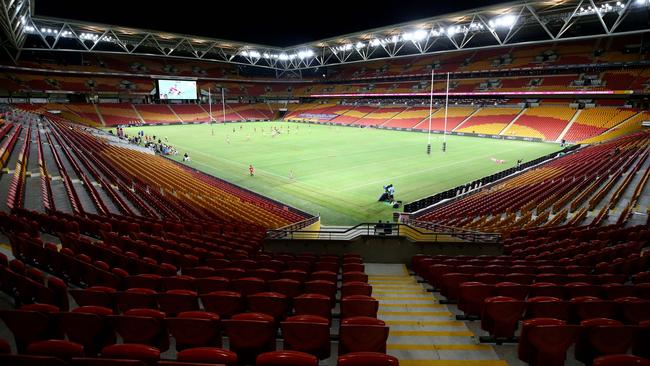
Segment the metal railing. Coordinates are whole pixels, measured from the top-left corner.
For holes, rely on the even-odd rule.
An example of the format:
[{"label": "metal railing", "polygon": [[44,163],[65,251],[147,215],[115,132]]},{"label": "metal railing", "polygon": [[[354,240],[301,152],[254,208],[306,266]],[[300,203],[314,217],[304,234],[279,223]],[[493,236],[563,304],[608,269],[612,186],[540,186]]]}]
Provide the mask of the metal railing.
[{"label": "metal railing", "polygon": [[[444,242],[453,241],[452,237],[460,239],[467,242],[480,243],[484,243],[488,242],[495,243],[500,241],[500,235],[492,233],[485,233],[433,224],[432,228],[437,230],[430,230],[427,228],[423,228],[407,223],[362,223],[351,227],[327,229],[319,230],[302,230],[299,228],[292,228],[296,224],[283,228],[267,231],[267,239],[274,240],[352,240],[358,237],[364,236],[369,237],[405,237],[413,241],[422,242]],[[303,228],[309,225],[302,225]]]}]

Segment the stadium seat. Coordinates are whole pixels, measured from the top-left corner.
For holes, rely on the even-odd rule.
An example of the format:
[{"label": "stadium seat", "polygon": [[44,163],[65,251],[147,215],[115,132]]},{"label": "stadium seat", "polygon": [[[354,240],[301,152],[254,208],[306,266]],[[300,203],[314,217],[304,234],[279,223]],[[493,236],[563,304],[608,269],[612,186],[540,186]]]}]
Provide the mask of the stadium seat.
[{"label": "stadium seat", "polygon": [[382,320],[368,317],[351,317],[342,320],[340,327],[339,356],[345,354],[352,352],[375,352],[386,353],[386,342],[388,337],[389,329]]},{"label": "stadium seat", "polygon": [[369,296],[361,295],[353,295],[342,298],[340,306],[341,312],[341,318],[344,319],[350,317],[360,316],[371,317],[377,317],[377,314],[379,306],[379,302],[375,299]]},{"label": "stadium seat", "polygon": [[593,366],[650,366],[650,360],[632,355],[622,354],[618,355],[609,355],[596,358],[593,362]]},{"label": "stadium seat", "polygon": [[227,319],[222,321],[225,333],[229,338],[230,349],[236,353],[240,363],[245,362],[253,362],[257,355],[275,350],[275,339],[276,329],[275,320],[269,315],[257,313],[245,313],[233,315],[231,319]]},{"label": "stadium seat", "polygon": [[242,310],[244,306],[242,297],[240,293],[229,291],[216,291],[201,295],[201,301],[206,311],[218,314],[220,318],[228,318]]},{"label": "stadium seat", "polygon": [[527,338],[529,340],[535,355],[534,360],[536,365],[562,366],[565,362],[567,349],[573,344],[581,327],[573,325],[538,325],[530,328]]},{"label": "stadium seat", "polygon": [[513,338],[516,329],[518,321],[522,316],[525,306],[523,301],[512,298],[500,296],[486,298],[483,303],[481,318],[481,328],[497,339],[502,338]]},{"label": "stadium seat", "polygon": [[159,293],[157,301],[160,310],[170,316],[183,312],[194,311],[199,309],[197,293],[190,290],[180,290],[169,290],[163,293]]},{"label": "stadium seat", "polygon": [[321,294],[306,293],[293,298],[294,313],[297,315],[316,315],[327,319],[331,319],[331,300],[329,296]]},{"label": "stadium seat", "polygon": [[339,356],[337,364],[339,366],[370,366],[368,365],[377,366],[399,366],[399,362],[397,358],[393,356],[382,353],[374,352],[354,352]]},{"label": "stadium seat", "polygon": [[113,314],[113,311],[109,308],[97,306],[82,306],[72,310],[71,312],[65,312],[58,314],[60,327],[70,341],[78,343],[83,345],[85,352],[89,355],[95,355],[106,345],[114,344],[116,340],[111,324],[106,320],[105,316]]},{"label": "stadium seat", "polygon": [[56,357],[62,360],[67,361],[74,357],[84,357],[84,347],[80,344],[63,340],[46,340],[32,343],[27,347],[27,354],[41,356],[49,356]]},{"label": "stadium seat", "polygon": [[329,319],[314,315],[295,315],[289,317],[281,323],[282,334],[284,339],[284,349],[300,351],[311,354],[321,359],[329,358],[330,354],[330,338]]},{"label": "stadium seat", "polygon": [[165,314],[159,311],[151,309],[132,309],[125,312],[124,315],[108,315],[113,323],[115,331],[120,335],[125,343],[148,345],[156,348],[165,352],[169,347],[168,335],[164,323]]},{"label": "stadium seat", "polygon": [[199,347],[195,348],[191,348],[180,351],[177,355],[177,359],[178,361],[194,363],[223,364],[230,366],[236,366],[238,363],[236,353],[224,349],[211,347]]},{"label": "stadium seat", "polygon": [[115,344],[104,348],[101,353],[102,357],[121,359],[137,360],[142,361],[151,366],[156,365],[156,364],[160,358],[160,351],[156,348],[141,344]]},{"label": "stadium seat", "polygon": [[187,348],[206,347],[221,347],[221,336],[219,328],[219,315],[203,311],[189,311],[178,313],[176,317],[166,317],[165,322],[167,329],[176,342],[176,350],[183,350]]},{"label": "stadium seat", "polygon": [[287,351],[275,351],[263,353],[257,356],[256,363],[254,364],[261,366],[318,366],[318,360],[315,356],[302,352],[289,350]]}]

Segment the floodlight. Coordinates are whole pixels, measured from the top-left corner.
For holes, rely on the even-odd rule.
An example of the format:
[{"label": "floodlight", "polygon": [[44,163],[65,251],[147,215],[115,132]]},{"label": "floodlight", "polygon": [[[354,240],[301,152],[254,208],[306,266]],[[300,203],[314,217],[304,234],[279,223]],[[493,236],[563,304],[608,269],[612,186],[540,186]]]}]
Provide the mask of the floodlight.
[{"label": "floodlight", "polygon": [[358,49],[360,49],[364,47],[365,45],[365,44],[361,42],[357,42],[355,46]]},{"label": "floodlight", "polygon": [[504,28],[512,27],[516,22],[518,18],[514,15],[510,14],[506,14],[497,17],[489,21],[489,24],[491,28],[503,27]]},{"label": "floodlight", "polygon": [[314,52],[311,50],[302,50],[304,51],[299,51],[297,55],[298,55],[298,58],[303,59],[307,57],[309,57],[313,56]]},{"label": "floodlight", "polygon": [[427,32],[423,30],[416,30],[413,35],[415,40],[422,40],[426,38],[427,36]]},{"label": "floodlight", "polygon": [[279,59],[282,60],[288,60],[289,58],[289,57],[286,53],[282,53],[279,55]]}]

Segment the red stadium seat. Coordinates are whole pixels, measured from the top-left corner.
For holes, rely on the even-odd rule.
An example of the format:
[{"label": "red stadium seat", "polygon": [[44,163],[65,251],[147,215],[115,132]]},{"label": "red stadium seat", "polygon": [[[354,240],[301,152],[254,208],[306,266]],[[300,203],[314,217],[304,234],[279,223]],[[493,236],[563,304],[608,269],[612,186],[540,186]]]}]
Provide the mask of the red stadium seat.
[{"label": "red stadium seat", "polygon": [[169,347],[168,335],[164,323],[165,314],[159,311],[151,309],[131,309],[123,315],[113,315],[109,316],[113,322],[115,331],[120,335],[125,343],[141,344],[155,347],[159,350],[166,351]]},{"label": "red stadium seat", "polygon": [[275,321],[272,317],[265,314],[253,313],[244,313],[235,315],[231,319],[222,320],[225,334],[229,337],[230,349],[238,354],[239,363],[252,362],[259,354],[275,350],[275,342],[276,328]]},{"label": "red stadium seat", "polygon": [[302,283],[295,280],[284,278],[286,279],[282,279],[272,280],[268,282],[269,290],[273,292],[284,294],[288,299],[292,299],[302,293]]},{"label": "red stadium seat", "polygon": [[243,310],[243,299],[240,293],[229,291],[217,291],[201,295],[201,300],[206,311],[218,314],[220,318],[228,318],[237,313]]},{"label": "red stadium seat", "polygon": [[95,355],[106,345],[114,344],[116,341],[112,326],[108,322],[105,317],[113,313],[112,309],[98,306],[82,306],[71,311],[58,314],[59,322],[61,328],[69,340],[83,345],[85,352],[90,355]]},{"label": "red stadium seat", "polygon": [[267,314],[277,319],[283,316],[288,310],[288,304],[286,296],[282,294],[274,292],[260,292],[248,296],[248,306],[251,311],[254,312]]},{"label": "red stadium seat", "polygon": [[529,328],[528,337],[535,354],[535,365],[561,366],[565,364],[567,350],[574,342],[580,329],[580,326],[570,325],[540,325]]},{"label": "red stadium seat", "polygon": [[114,306],[114,296],[116,292],[116,289],[100,286],[95,286],[84,289],[70,289],[69,292],[75,301],[80,306],[99,306],[113,308]]},{"label": "red stadium seat", "polygon": [[563,325],[567,323],[563,320],[550,318],[535,318],[522,321],[521,333],[519,339],[517,351],[519,359],[529,364],[533,364],[535,361],[535,351],[528,336],[531,328],[542,325]]},{"label": "red stadium seat", "polygon": [[220,277],[214,276],[212,277],[199,278],[195,279],[195,283],[197,290],[200,295],[205,294],[216,291],[224,291],[228,290],[230,281],[224,277]]},{"label": "red stadium seat", "polygon": [[368,317],[350,317],[342,320],[340,328],[339,355],[341,355],[352,352],[377,352],[386,353],[386,342],[388,337],[389,329],[382,320]]},{"label": "red stadium seat", "polygon": [[237,359],[237,354],[228,350],[211,347],[199,347],[182,350],[177,355],[177,360],[182,362],[195,363],[218,364],[224,364],[228,366],[235,366],[238,364]]},{"label": "red stadium seat", "polygon": [[288,351],[274,351],[261,354],[257,357],[255,364],[259,366],[318,366],[318,359],[314,356],[303,352],[287,350]]},{"label": "red stadium seat", "polygon": [[525,305],[523,301],[512,298],[499,296],[495,297],[489,297],[484,300],[481,317],[481,328],[486,331],[492,336],[496,338],[513,338],[517,325],[517,321],[521,318],[524,311]]},{"label": "red stadium seat", "polygon": [[217,314],[203,311],[189,311],[180,313],[175,317],[169,317],[165,319],[166,327],[170,334],[176,341],[176,350],[182,350],[187,348],[202,347],[221,347],[221,335],[219,329],[219,317]]},{"label": "red stadium seat", "polygon": [[341,300],[341,318],[344,319],[350,317],[360,316],[373,317],[377,317],[377,314],[379,306],[379,302],[375,299],[369,296],[361,295],[352,295],[346,297]]},{"label": "red stadium seat", "polygon": [[46,340],[32,343],[27,347],[27,354],[42,356],[49,356],[56,357],[63,360],[69,360],[73,357],[84,357],[84,347],[80,344],[63,340]]},{"label": "red stadium seat", "polygon": [[632,355],[622,354],[618,355],[611,355],[599,357],[594,359],[593,366],[650,366],[650,360]]},{"label": "red stadium seat", "polygon": [[399,362],[396,357],[376,352],[355,352],[343,355],[338,358],[337,366],[399,366]]},{"label": "red stadium seat", "polygon": [[284,349],[295,350],[311,354],[321,359],[329,358],[330,354],[330,338],[329,319],[313,315],[295,315],[288,318],[281,323],[282,334],[284,339]]},{"label": "red stadium seat", "polygon": [[296,297],[293,302],[295,315],[314,315],[326,318],[327,320],[331,319],[331,300],[328,296],[321,294],[315,294],[307,293]]},{"label": "red stadium seat", "polygon": [[157,299],[160,310],[170,316],[183,312],[198,310],[199,308],[197,293],[190,290],[169,290],[164,293],[159,293]]},{"label": "red stadium seat", "polygon": [[484,300],[494,295],[495,289],[495,285],[477,282],[465,282],[460,284],[458,294],[458,308],[469,316],[480,316]]},{"label": "red stadium seat", "polygon": [[141,344],[116,344],[104,348],[101,353],[103,358],[104,357],[119,359],[126,359],[143,361],[147,364],[152,366],[156,364],[160,358],[160,351],[156,348]]}]

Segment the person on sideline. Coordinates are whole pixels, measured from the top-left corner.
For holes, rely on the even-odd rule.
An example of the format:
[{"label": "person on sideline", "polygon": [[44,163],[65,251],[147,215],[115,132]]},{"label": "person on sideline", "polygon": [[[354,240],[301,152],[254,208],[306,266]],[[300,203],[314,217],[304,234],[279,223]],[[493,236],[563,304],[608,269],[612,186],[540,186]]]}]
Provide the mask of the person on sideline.
[{"label": "person on sideline", "polygon": [[254,171],[255,171],[253,166],[252,165],[251,163],[249,166],[249,170],[250,176],[254,176]]}]

